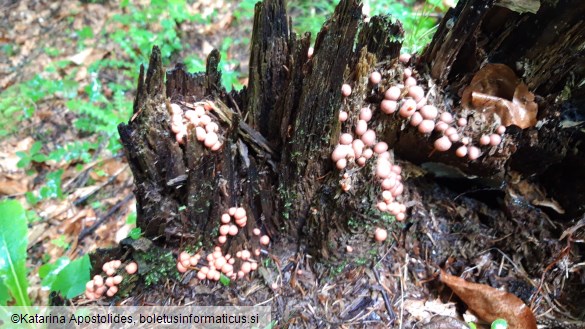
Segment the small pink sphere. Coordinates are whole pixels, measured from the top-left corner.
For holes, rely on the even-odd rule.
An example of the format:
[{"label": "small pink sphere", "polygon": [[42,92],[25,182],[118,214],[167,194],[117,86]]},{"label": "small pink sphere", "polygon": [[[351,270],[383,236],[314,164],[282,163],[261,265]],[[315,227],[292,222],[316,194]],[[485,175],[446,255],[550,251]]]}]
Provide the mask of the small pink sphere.
[{"label": "small pink sphere", "polygon": [[109,297],[113,297],[118,291],[118,287],[114,286],[111,287],[107,290],[106,295]]},{"label": "small pink sphere", "polygon": [[466,146],[460,146],[455,152],[456,156],[459,157],[465,157],[467,155],[468,149]]},{"label": "small pink sphere", "polygon": [[207,132],[217,132],[219,130],[219,126],[215,122],[211,122],[205,126],[206,133]]},{"label": "small pink sphere", "polygon": [[181,114],[181,116],[183,112],[181,108],[178,104],[172,103],[170,104],[171,108],[171,113],[174,114]]},{"label": "small pink sphere", "polygon": [[251,264],[248,262],[243,262],[241,266],[241,270],[246,274],[250,272],[251,270]]},{"label": "small pink sphere", "polygon": [[338,144],[332,153],[331,158],[332,160],[336,162],[342,159],[343,159],[348,155],[349,149],[347,145],[342,145]]},{"label": "small pink sphere", "polygon": [[382,242],[386,240],[387,238],[387,232],[385,229],[377,228],[376,227],[375,234],[375,240],[379,242]]},{"label": "small pink sphere", "polygon": [[374,149],[373,149],[376,154],[380,154],[388,150],[388,144],[384,142],[379,142],[375,144]]},{"label": "small pink sphere", "polygon": [[467,125],[467,119],[463,118],[459,118],[457,121],[457,125],[461,127],[463,127]]},{"label": "small pink sphere", "polygon": [[242,218],[246,217],[246,210],[244,208],[240,207],[238,207],[235,212],[234,217],[237,220],[242,219]]},{"label": "small pink sphere", "polygon": [[229,225],[221,225],[219,229],[219,234],[223,236],[228,235],[230,227]]},{"label": "small pink sphere", "polygon": [[344,97],[349,97],[347,96],[351,95],[352,89],[350,85],[348,84],[343,84],[341,88],[341,92]]},{"label": "small pink sphere", "polygon": [[203,141],[206,139],[207,133],[205,129],[201,127],[197,127],[195,128],[196,132],[196,136],[197,140],[202,142]]},{"label": "small pink sphere", "polygon": [[221,222],[224,224],[228,224],[230,222],[231,218],[229,214],[225,213],[223,214],[222,214],[221,218]]},{"label": "small pink sphere", "polygon": [[401,212],[399,213],[395,216],[397,221],[404,221],[406,217],[405,213]]},{"label": "small pink sphere", "polygon": [[177,134],[178,133],[182,130],[184,129],[184,128],[183,124],[179,124],[173,123],[171,125],[171,129],[173,133]]},{"label": "small pink sphere", "polygon": [[197,278],[200,280],[205,280],[206,278],[206,274],[201,272],[200,270],[197,274]]},{"label": "small pink sphere", "polygon": [[410,118],[410,122],[409,122],[411,126],[417,127],[423,121],[423,117],[418,111],[414,113],[413,114]]},{"label": "small pink sphere", "polygon": [[228,209],[228,213],[230,216],[234,216],[237,209],[236,207],[232,207]]},{"label": "small pink sphere", "polygon": [[482,135],[479,140],[479,144],[483,146],[489,145],[491,140],[489,135]]},{"label": "small pink sphere", "polygon": [[348,245],[347,247],[346,245],[346,249],[347,253],[352,253],[353,251],[353,247],[352,247]]},{"label": "small pink sphere", "polygon": [[385,113],[387,114],[391,114],[395,112],[397,109],[398,103],[394,100],[383,99],[380,105],[380,110]]},{"label": "small pink sphere", "polygon": [[505,133],[506,129],[506,127],[502,125],[500,126],[496,129],[496,132],[501,135]]},{"label": "small pink sphere", "polygon": [[339,140],[341,145],[347,145],[351,144],[353,140],[353,136],[351,134],[345,133],[341,135]]},{"label": "small pink sphere", "polygon": [[378,84],[381,80],[381,74],[379,72],[375,71],[370,74],[369,79],[370,83],[374,85]]},{"label": "small pink sphere", "polygon": [[179,261],[183,262],[189,260],[191,256],[186,252],[184,251],[182,252],[181,252],[178,259],[179,259]]},{"label": "small pink sphere", "polygon": [[[183,265],[181,262],[177,262],[177,269],[180,273],[184,273],[187,272],[188,269],[184,266]],[[106,279],[106,285],[108,282],[109,278],[110,279],[109,277],[107,281]],[[112,281],[111,283],[113,283]],[[108,286],[110,286],[109,284]]]},{"label": "small pink sphere", "polygon": [[409,54],[401,54],[399,57],[399,61],[405,64],[409,62],[411,58],[411,55]]},{"label": "small pink sphere", "polygon": [[376,136],[375,132],[373,130],[369,129],[361,136],[361,140],[363,141],[365,145],[369,146],[373,146],[375,144]]},{"label": "small pink sphere", "polygon": [[381,184],[381,187],[385,190],[389,190],[393,188],[396,184],[396,179],[390,175],[389,176],[389,177],[383,180]]},{"label": "small pink sphere", "polygon": [[443,152],[449,150],[452,144],[448,137],[446,136],[444,136],[439,138],[434,142],[434,146],[436,150]]},{"label": "small pink sphere", "polygon": [[421,108],[420,112],[423,118],[426,119],[433,120],[437,118],[438,112],[437,108],[433,105],[426,105]]},{"label": "small pink sphere", "polygon": [[204,126],[208,125],[212,120],[211,121],[211,117],[208,117],[210,116],[203,114],[200,118],[200,124]]},{"label": "small pink sphere", "polygon": [[345,122],[348,118],[348,113],[345,111],[341,111],[339,112],[339,116],[338,118],[340,122]]},{"label": "small pink sphere", "polygon": [[385,92],[384,96],[386,100],[398,101],[401,95],[401,89],[396,86],[392,86]]},{"label": "small pink sphere", "polygon": [[238,233],[238,229],[236,225],[230,225],[228,233],[229,235],[234,236]]},{"label": "small pink sphere", "polygon": [[256,228],[253,229],[253,234],[257,236],[261,234],[261,233],[260,229]]},{"label": "small pink sphere", "polygon": [[211,147],[218,141],[218,137],[216,133],[212,132],[208,132],[206,136],[204,141],[204,145],[207,147]]},{"label": "small pink sphere", "polygon": [[373,114],[370,108],[367,108],[365,107],[360,110],[360,117],[359,115],[360,120],[363,120],[367,122],[370,120],[371,120]]},{"label": "small pink sphere", "polygon": [[470,142],[470,138],[468,137],[462,137],[461,139],[461,143],[464,145],[468,145]]},{"label": "small pink sphere", "polygon": [[438,121],[435,126],[435,130],[441,132],[443,132],[449,128],[449,126],[446,122],[440,121]]},{"label": "small pink sphere", "polygon": [[199,255],[196,255],[191,257],[189,262],[190,264],[190,266],[196,266],[198,264],[200,257],[199,259]]},{"label": "small pink sphere", "polygon": [[270,243],[270,239],[267,235],[263,235],[260,239],[260,244],[264,245],[268,245]]},{"label": "small pink sphere", "polygon": [[432,120],[422,120],[420,124],[418,126],[418,131],[423,134],[429,134],[434,130],[435,126],[435,122]]},{"label": "small pink sphere", "polygon": [[355,133],[359,136],[363,135],[367,130],[367,122],[364,120],[359,120],[356,125],[355,129]]},{"label": "small pink sphere", "polygon": [[338,170],[342,170],[346,168],[347,164],[347,160],[345,159],[339,159],[336,163],[336,167]]},{"label": "small pink sphere", "polygon": [[355,139],[352,143],[352,149],[353,147],[355,157],[359,158],[361,156],[365,145],[361,139]]},{"label": "small pink sphere", "polygon": [[382,197],[385,202],[391,202],[393,201],[393,197],[391,192],[387,190],[384,190],[382,193]]},{"label": "small pink sphere", "polygon": [[406,79],[412,76],[412,69],[409,68],[405,68],[403,72],[403,79]]},{"label": "small pink sphere", "polygon": [[471,160],[476,160],[480,155],[480,149],[474,146],[470,146],[468,149],[468,158]]},{"label": "small pink sphere", "polygon": [[389,177],[389,176],[391,172],[391,165],[386,162],[378,162],[376,166],[376,176],[381,179],[385,179],[385,178]]},{"label": "small pink sphere", "polygon": [[444,133],[445,136],[449,136],[457,133],[457,129],[453,127],[450,127],[446,129]]},{"label": "small pink sphere", "polygon": [[404,185],[400,183],[399,183],[395,185],[395,187],[390,190],[390,191],[394,197],[396,197],[402,194],[404,187]]},{"label": "small pink sphere", "polygon": [[459,141],[460,137],[461,136],[457,133],[455,133],[448,136],[448,137],[451,142],[455,142]]},{"label": "small pink sphere", "polygon": [[406,99],[400,108],[399,113],[402,117],[407,118],[408,118],[413,115],[416,110],[416,102],[412,99]]},{"label": "small pink sphere", "polygon": [[123,278],[121,275],[115,275],[117,276],[113,277],[113,281],[114,285],[118,285],[122,282]]},{"label": "small pink sphere", "polygon": [[370,159],[373,155],[373,150],[369,148],[368,148],[363,151],[363,157],[367,159]]},{"label": "small pink sphere", "polygon": [[490,140],[490,145],[495,146],[499,145],[501,143],[502,139],[500,135],[498,134],[493,134],[489,136]]},{"label": "small pink sphere", "polygon": [[408,88],[408,95],[413,98],[416,102],[419,102],[424,96],[424,90],[419,86],[412,86]]},{"label": "small pink sphere", "polygon": [[377,205],[378,210],[384,212],[387,210],[387,206],[385,202],[378,202]]},{"label": "small pink sphere", "polygon": [[400,175],[402,170],[402,168],[398,165],[393,165],[392,168],[392,172],[393,172],[398,175]]},{"label": "small pink sphere", "polygon": [[406,79],[405,79],[404,83],[406,87],[416,86],[417,84],[417,82],[415,78],[411,77],[410,77]]},{"label": "small pink sphere", "polygon": [[362,167],[366,165],[367,159],[364,157],[359,157],[357,160],[357,164]]},{"label": "small pink sphere", "polygon": [[99,275],[95,275],[93,279],[94,285],[98,288],[104,285],[103,277]]},{"label": "small pink sphere", "polygon": [[447,112],[442,112],[440,116],[440,120],[448,124],[453,122],[453,117],[451,113]]}]

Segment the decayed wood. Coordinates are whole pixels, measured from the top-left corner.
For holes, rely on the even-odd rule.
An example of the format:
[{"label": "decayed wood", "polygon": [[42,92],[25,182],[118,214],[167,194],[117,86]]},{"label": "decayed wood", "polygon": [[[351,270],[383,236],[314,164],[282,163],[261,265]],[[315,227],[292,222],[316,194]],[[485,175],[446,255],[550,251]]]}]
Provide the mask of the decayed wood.
[{"label": "decayed wood", "polygon": [[[146,76],[141,68],[133,119],[127,124],[120,125],[119,130],[135,179],[139,226],[150,239],[163,238],[168,242],[213,244],[221,213],[231,206],[242,206],[247,210],[249,222],[261,227],[273,238],[301,238],[315,256],[338,258],[345,241],[363,232],[363,226],[379,220],[380,215],[372,210],[377,197],[373,178],[365,174],[370,168],[355,173],[352,183],[361,182],[349,193],[340,192],[340,174],[333,167],[330,155],[341,131],[351,131],[354,118],[343,126],[337,119],[341,108],[355,116],[361,106],[378,107],[385,88],[402,76],[402,68],[397,62],[403,28],[386,17],[373,17],[369,23],[362,23],[361,6],[355,0],[343,0],[316,38],[314,54],[309,58],[310,35],[298,37],[289,30],[284,1],[266,0],[257,5],[252,38],[249,87],[238,93],[228,93],[220,86],[219,53],[209,55],[206,73],[188,74],[180,64],[168,72],[165,87],[159,50],[154,49]],[[380,137],[393,148],[397,157],[420,164],[431,161],[450,164],[468,173],[493,176],[509,165],[526,173],[542,173],[546,168],[534,169],[527,164],[535,158],[546,166],[561,162],[569,152],[568,143],[575,140],[556,128],[559,104],[554,99],[560,92],[559,86],[570,82],[569,78],[555,77],[554,88],[548,71],[568,67],[575,69],[576,82],[583,80],[583,71],[563,57],[555,62],[538,58],[537,53],[551,54],[549,47],[572,47],[583,42],[582,23],[575,21],[576,14],[545,4],[538,14],[516,14],[487,0],[463,1],[447,14],[429,48],[417,61],[420,83],[428,84],[433,91],[430,100],[454,112],[458,112],[460,91],[484,62],[498,58],[516,70],[516,62],[529,63],[518,74],[539,94],[540,119],[549,119],[543,126],[523,130],[509,128],[508,142],[497,152],[473,162],[457,158],[452,154],[433,152],[432,142],[437,135],[423,136],[401,121],[378,113],[373,119]],[[169,101],[188,107],[195,102],[213,102],[225,143],[219,152],[210,152],[192,137],[180,146],[170,131]],[[531,27],[541,20],[555,21],[545,9],[564,15],[572,24],[562,25],[562,31],[573,34],[556,40],[543,36],[544,28],[516,51],[512,46]],[[255,245],[250,230],[239,233],[226,248],[231,252],[237,246]],[[367,77],[374,69],[382,71],[385,79],[379,86],[368,86]],[[350,97],[342,98],[340,91],[342,83],[352,84],[354,91]],[[495,23],[500,14],[511,19],[502,26]],[[581,151],[572,157],[582,158]],[[511,57],[503,61],[507,51]]]}]

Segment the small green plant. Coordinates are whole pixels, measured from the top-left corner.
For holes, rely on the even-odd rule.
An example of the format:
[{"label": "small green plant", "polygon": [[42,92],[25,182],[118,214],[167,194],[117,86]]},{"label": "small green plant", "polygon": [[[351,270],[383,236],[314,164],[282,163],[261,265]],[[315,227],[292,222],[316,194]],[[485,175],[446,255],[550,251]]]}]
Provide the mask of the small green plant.
[{"label": "small green plant", "polygon": [[[28,235],[26,212],[20,203],[14,200],[5,200],[0,203],[0,243],[0,306],[12,305],[17,306],[30,306],[31,302],[27,293],[28,283],[26,266]],[[42,265],[39,270],[39,274],[43,280],[43,288],[62,293],[67,298],[72,298],[82,293],[85,289],[85,284],[89,279],[90,267],[89,257],[87,255],[72,262],[67,257],[63,257],[53,264]]]}]

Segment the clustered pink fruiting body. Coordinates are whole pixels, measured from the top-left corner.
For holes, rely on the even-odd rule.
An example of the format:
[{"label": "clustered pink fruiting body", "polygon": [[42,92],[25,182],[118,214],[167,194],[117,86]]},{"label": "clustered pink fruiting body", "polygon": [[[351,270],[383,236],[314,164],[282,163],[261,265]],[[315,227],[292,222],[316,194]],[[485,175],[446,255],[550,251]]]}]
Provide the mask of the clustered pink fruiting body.
[{"label": "clustered pink fruiting body", "polygon": [[[344,170],[348,167],[364,167],[371,158],[376,158],[374,174],[381,187],[380,202],[376,205],[380,211],[392,213],[400,222],[406,218],[406,207],[398,200],[404,189],[401,175],[401,167],[393,163],[391,154],[388,149],[388,144],[377,140],[376,132],[367,125],[372,118],[374,112],[366,106],[360,109],[353,133],[341,133],[339,143],[332,152],[331,157],[340,171]],[[351,188],[349,181],[349,175],[346,171],[342,176],[341,189],[348,192]],[[376,84],[381,81],[379,72],[375,72],[370,76],[369,83]],[[345,83],[342,87],[342,95],[347,98],[351,93],[351,87]],[[348,118],[347,112],[341,111],[339,117],[340,122],[345,122]],[[393,108],[382,111],[396,111],[396,104],[389,104],[384,104]],[[404,111],[411,111],[406,106]],[[391,93],[397,91],[393,89]]]},{"label": "clustered pink fruiting body", "polygon": [[175,135],[177,142],[183,144],[186,137],[187,137],[194,132],[197,140],[213,151],[216,151],[220,149],[222,145],[222,138],[219,134],[219,126],[208,113],[209,106],[197,105],[192,109],[185,111],[177,104],[171,104],[171,129]]},{"label": "clustered pink fruiting body", "polygon": [[[456,148],[455,155],[459,157],[466,157],[470,160],[476,160],[481,155],[481,151],[478,147],[473,145],[473,138],[474,132],[470,131],[466,117],[460,117],[456,120],[450,112],[446,111],[439,113],[439,109],[431,104],[427,104],[428,100],[422,87],[418,85],[411,68],[406,67],[403,71],[403,83],[390,86],[384,94],[384,99],[380,104],[381,111],[389,115],[393,114],[398,110],[398,115],[404,119],[408,119],[411,126],[417,127],[418,132],[424,135],[429,135],[434,131],[440,132],[442,136],[436,139],[433,144],[436,151],[443,152],[450,150],[455,142],[462,144]],[[500,144],[505,130],[505,126],[499,126],[493,134],[483,136],[478,140],[480,146],[496,146]],[[401,63],[408,63],[410,57],[401,55],[400,59]]]},{"label": "clustered pink fruiting body", "polygon": [[[122,264],[120,260],[113,260],[103,264],[102,269],[106,273],[106,278],[100,275],[95,275],[93,279],[87,282],[86,286],[85,295],[89,299],[98,299],[104,295],[104,293],[109,297],[113,297],[118,291],[118,285],[123,281],[123,275],[115,275]],[[138,266],[135,262],[131,262],[126,265],[125,269],[128,275],[132,275],[137,272]]]},{"label": "clustered pink fruiting body", "polygon": [[[442,135],[433,142],[435,151],[445,152],[451,149],[454,143],[458,144],[454,152],[457,157],[466,157],[470,160],[475,160],[481,156],[481,149],[477,146],[498,146],[502,141],[506,128],[502,126],[497,127],[495,131],[482,135],[474,146],[474,137],[478,138],[478,133],[474,131],[469,124],[466,115],[456,118],[449,112],[428,103],[428,95],[423,87],[418,85],[413,68],[404,67],[402,71],[402,84],[393,84],[384,93],[384,98],[378,106],[382,113],[407,120],[411,126],[416,127],[419,133],[429,137],[434,130]],[[376,206],[380,211],[392,213],[398,221],[404,220],[406,216],[406,206],[399,201],[404,188],[402,183],[401,168],[392,162],[392,157],[385,142],[377,140],[375,130],[368,126],[374,111],[371,107],[362,107],[354,121],[353,134],[349,132],[342,133],[339,138],[339,142],[334,149],[331,156],[338,170],[347,172],[342,175],[341,185],[342,191],[349,191],[351,186],[346,168],[364,167],[369,159],[376,156],[375,175],[381,186],[381,199]],[[371,86],[378,86],[382,81],[382,76],[379,72],[375,71],[370,74],[368,81]],[[384,229],[378,228],[375,233],[375,240],[384,241],[388,235]],[[349,84],[343,84],[341,88],[341,95],[346,98],[351,95],[352,89]],[[342,124],[350,119],[350,114],[346,111],[340,110],[338,119]],[[407,54],[401,54],[398,61],[405,66],[410,62],[411,56]]]},{"label": "clustered pink fruiting body", "polygon": [[[260,257],[260,249],[256,248],[253,252],[245,249],[237,252],[235,258],[228,254],[224,255],[219,246],[216,246],[213,252],[207,255],[205,259],[207,263],[199,265],[201,258],[200,252],[192,256],[186,252],[181,252],[177,261],[177,268],[179,272],[184,273],[191,269],[197,270],[197,278],[201,280],[211,280],[218,281],[223,274],[233,280],[243,277],[257,269],[259,263],[252,256]],[[246,210],[241,207],[231,207],[227,212],[222,214],[218,240],[219,244],[224,244],[229,236],[233,236],[237,235],[239,231],[238,227],[243,228],[247,225],[247,219]],[[266,235],[261,236],[261,230],[258,228],[253,228],[253,234],[259,238],[259,244],[266,246],[270,244],[270,238]],[[241,260],[239,268],[234,267],[236,258]],[[235,222],[232,224],[232,218]]]}]

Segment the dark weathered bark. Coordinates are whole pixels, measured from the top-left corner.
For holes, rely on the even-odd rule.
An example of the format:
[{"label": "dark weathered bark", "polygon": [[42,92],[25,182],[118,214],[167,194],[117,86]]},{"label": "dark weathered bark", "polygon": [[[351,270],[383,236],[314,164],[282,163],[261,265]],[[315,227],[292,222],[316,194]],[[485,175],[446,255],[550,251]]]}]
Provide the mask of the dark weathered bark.
[{"label": "dark weathered bark", "polygon": [[[133,120],[118,127],[135,179],[139,225],[149,238],[191,244],[202,242],[207,247],[213,244],[221,213],[231,206],[242,206],[247,210],[249,221],[275,239],[300,239],[317,256],[334,259],[344,241],[362,239],[363,227],[384,221],[374,207],[377,191],[373,180],[366,172],[372,167],[352,173],[351,182],[355,188],[345,194],[339,188],[340,174],[333,166],[329,156],[341,131],[351,131],[355,118],[343,125],[337,120],[340,109],[347,110],[354,118],[362,106],[378,107],[384,91],[393,81],[401,79],[402,68],[397,62],[403,28],[386,17],[373,17],[369,23],[362,23],[361,9],[356,0],[343,0],[316,38],[314,56],[308,58],[310,35],[299,38],[290,31],[283,1],[267,0],[257,5],[251,48],[249,87],[238,93],[229,94],[219,85],[218,52],[209,56],[206,73],[188,74],[180,64],[168,72],[165,88],[159,50],[154,48],[147,74],[141,69]],[[460,92],[484,62],[506,63],[538,94],[540,126],[526,129],[511,129],[506,144],[495,153],[472,162],[458,158],[452,154],[432,152],[435,135],[423,136],[400,121],[377,113],[373,120],[379,136],[395,150],[397,157],[417,163],[432,162],[447,163],[468,173],[495,178],[498,183],[504,182],[502,168],[512,168],[526,175],[544,173],[568,162],[585,173],[583,150],[570,145],[583,136],[557,127],[562,103],[573,100],[557,98],[565,87],[581,92],[570,83],[583,81],[585,23],[579,20],[585,12],[585,5],[577,1],[559,1],[554,4],[544,3],[537,14],[519,14],[495,5],[491,0],[463,1],[444,18],[432,43],[416,62],[421,83],[428,79],[437,85],[432,101],[458,113]],[[191,136],[185,145],[179,145],[170,131],[169,102],[195,102],[209,99],[218,105],[217,117],[226,140],[220,152],[210,152]],[[559,192],[559,200],[573,215],[583,209],[565,202],[585,201],[583,186],[574,199],[567,199],[546,173],[552,193]],[[225,247],[229,250],[256,244],[250,227]],[[380,86],[368,86],[367,77],[374,69],[383,72],[384,79]],[[353,95],[344,99],[339,91],[343,82],[353,85]],[[540,166],[530,165],[537,160]]]}]

